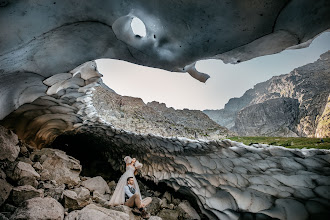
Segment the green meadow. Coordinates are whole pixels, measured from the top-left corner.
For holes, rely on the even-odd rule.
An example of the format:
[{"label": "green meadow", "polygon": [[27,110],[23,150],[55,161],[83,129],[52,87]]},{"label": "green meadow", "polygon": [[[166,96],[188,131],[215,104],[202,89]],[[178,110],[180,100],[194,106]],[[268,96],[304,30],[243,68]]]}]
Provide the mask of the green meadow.
[{"label": "green meadow", "polygon": [[244,143],[245,145],[249,145],[257,143],[272,145],[281,146],[289,148],[309,148],[326,149],[330,149],[330,138],[318,138],[296,137],[229,137],[228,139],[235,141]]}]

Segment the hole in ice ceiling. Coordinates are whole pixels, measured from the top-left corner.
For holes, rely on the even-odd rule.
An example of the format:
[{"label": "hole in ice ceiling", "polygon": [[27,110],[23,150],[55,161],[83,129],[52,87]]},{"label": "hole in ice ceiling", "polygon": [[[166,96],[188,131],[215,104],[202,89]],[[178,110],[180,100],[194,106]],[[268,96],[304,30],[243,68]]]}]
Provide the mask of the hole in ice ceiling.
[{"label": "hole in ice ceiling", "polygon": [[146,35],[146,28],[144,24],[139,18],[135,17],[132,19],[131,26],[132,30],[135,35],[141,37],[145,37]]}]

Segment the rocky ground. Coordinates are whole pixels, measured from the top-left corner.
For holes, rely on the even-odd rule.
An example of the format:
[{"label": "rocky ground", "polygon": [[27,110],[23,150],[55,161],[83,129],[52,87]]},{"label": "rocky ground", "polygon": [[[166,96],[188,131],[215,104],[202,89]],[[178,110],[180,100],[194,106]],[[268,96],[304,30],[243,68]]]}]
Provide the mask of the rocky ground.
[{"label": "rocky ground", "polygon": [[134,133],[147,134],[149,133],[166,137],[186,137],[192,139],[203,139],[207,140],[216,139],[222,139],[228,136],[232,136],[234,133],[212,121],[208,116],[201,111],[197,110],[190,110],[186,109],[182,110],[176,110],[173,108],[167,108],[164,103],[159,103],[154,101],[146,104],[139,98],[126,96],[122,96],[104,87],[97,87],[93,94],[93,104],[99,116],[114,126]]},{"label": "rocky ground", "polygon": [[[115,180],[104,180],[101,176],[91,177],[84,177],[80,175],[82,168],[79,161],[60,150],[48,148],[37,150],[19,140],[13,132],[0,126],[0,219],[6,220],[7,219],[15,220],[22,219],[63,219],[67,220],[80,219],[107,219],[111,220],[126,219],[141,219],[141,217],[134,215],[129,207],[125,206],[110,207],[108,203],[116,186]],[[151,213],[150,219],[154,220],[167,219],[171,220],[182,219],[200,219],[200,217],[194,208],[185,200],[182,201],[167,192],[159,192],[151,190],[141,182],[139,182],[141,190],[142,196],[148,196],[152,197],[152,203],[147,207],[147,211]]]},{"label": "rocky ground", "polygon": [[330,50],[319,57],[321,58],[314,62],[295,69],[288,74],[273,77],[269,80],[255,85],[253,89],[247,90],[241,98],[231,98],[222,110],[206,110],[204,111],[211,119],[237,133],[241,136],[272,136],[295,137],[299,136],[304,137],[330,137],[330,112],[329,108],[330,96]]}]

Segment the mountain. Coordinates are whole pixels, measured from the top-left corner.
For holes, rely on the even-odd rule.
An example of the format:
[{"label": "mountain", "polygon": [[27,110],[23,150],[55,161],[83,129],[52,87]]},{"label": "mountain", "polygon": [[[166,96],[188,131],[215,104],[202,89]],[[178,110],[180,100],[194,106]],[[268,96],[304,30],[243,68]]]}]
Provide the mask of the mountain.
[{"label": "mountain", "polygon": [[173,108],[167,108],[165,104],[154,101],[149,103],[145,104],[141,98],[122,96],[100,85],[93,93],[93,104],[99,116],[116,127],[133,132],[147,134],[149,133],[166,137],[185,137],[193,139],[204,139],[208,140],[213,139],[221,139],[235,134],[226,128],[219,125],[201,111],[197,110],[190,110],[186,109],[182,110],[176,110]]},{"label": "mountain", "polygon": [[318,137],[330,137],[330,70],[330,50],[320,56],[318,60],[314,62],[295,69],[288,74],[273,77],[269,80],[255,85],[254,88],[247,90],[241,98],[231,98],[222,110],[204,110],[203,112],[220,125],[224,126],[242,136],[287,136]]}]

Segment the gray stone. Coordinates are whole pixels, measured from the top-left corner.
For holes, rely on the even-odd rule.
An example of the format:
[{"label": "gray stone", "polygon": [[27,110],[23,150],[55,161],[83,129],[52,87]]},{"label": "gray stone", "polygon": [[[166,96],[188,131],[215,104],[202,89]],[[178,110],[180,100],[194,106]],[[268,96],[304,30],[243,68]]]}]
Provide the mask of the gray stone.
[{"label": "gray stone", "polygon": [[40,220],[44,219],[55,220],[60,220],[64,218],[64,208],[55,199],[47,197],[43,198],[37,197],[38,198],[34,198],[27,200],[24,204],[23,202],[23,206],[19,207],[10,218],[11,220],[26,219],[31,219]]},{"label": "gray stone", "polygon": [[23,202],[29,199],[37,197],[43,197],[43,190],[39,189],[38,190],[33,187],[30,185],[26,185],[22,186],[14,187],[11,194],[10,199],[13,203],[13,204],[18,206]]},{"label": "gray stone", "polygon": [[[68,156],[65,152],[55,149],[44,148],[39,151],[34,152],[31,154],[31,158],[40,158],[38,162],[40,162],[43,168],[41,175],[43,180],[55,180],[59,185],[64,183],[72,186],[77,185],[80,180],[79,175],[81,171],[81,166],[79,161],[72,157]],[[44,155],[45,157],[41,157]]]},{"label": "gray stone", "polygon": [[15,134],[11,131],[0,125],[0,161],[3,160],[8,160],[13,162],[17,158],[20,151],[20,149],[18,145],[18,138],[16,134]]},{"label": "gray stone", "polygon": [[156,197],[152,197],[152,200],[150,204],[146,207],[146,211],[150,213],[152,215],[157,215],[157,214],[159,211],[161,207],[161,204],[162,200]]},{"label": "gray stone", "polygon": [[14,181],[18,181],[18,184],[21,185],[31,185],[35,187],[36,187],[37,183],[37,181],[36,180],[40,178],[40,176],[34,169],[30,164],[23,162],[19,161],[16,165],[14,169],[13,173],[11,177]]},{"label": "gray stone", "polygon": [[157,216],[150,216],[149,220],[162,220],[162,218]]},{"label": "gray stone", "polygon": [[0,220],[9,220],[6,216],[1,213],[0,214]]},{"label": "gray stone", "polygon": [[[82,189],[78,195],[77,194],[75,191],[69,190],[65,190],[63,193],[64,204],[64,208],[68,208],[69,211],[77,209],[80,209],[86,206],[91,203],[91,200],[89,198],[89,191],[86,189]],[[88,195],[87,193],[88,191]]]},{"label": "gray stone", "polygon": [[12,186],[3,179],[0,179],[0,206],[6,201],[9,196],[12,189]]},{"label": "gray stone", "polygon": [[190,219],[195,220],[193,219],[199,220],[201,219],[197,212],[196,211],[190,204],[188,201],[184,201],[182,202],[178,205],[178,209],[179,208],[183,215],[184,219]]},{"label": "gray stone", "polygon": [[104,208],[96,206],[97,205],[91,204],[81,210],[77,211],[70,212],[65,218],[65,220],[88,220],[92,219],[107,220],[128,220],[130,219],[128,214],[121,212]]},{"label": "gray stone", "polygon": [[159,217],[163,219],[170,220],[177,220],[179,217],[179,212],[176,210],[162,209],[158,214]]},{"label": "gray stone", "polygon": [[88,189],[92,192],[94,191],[98,191],[101,194],[110,193],[110,191],[109,187],[106,182],[101,176],[96,176],[98,177],[91,178],[82,182],[81,185],[82,185]]}]

